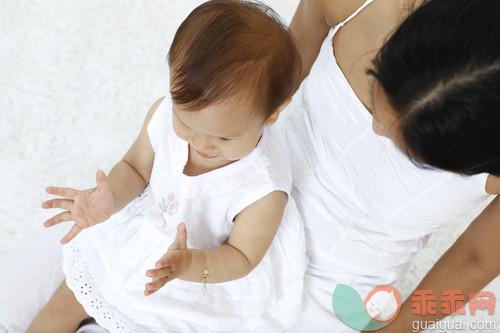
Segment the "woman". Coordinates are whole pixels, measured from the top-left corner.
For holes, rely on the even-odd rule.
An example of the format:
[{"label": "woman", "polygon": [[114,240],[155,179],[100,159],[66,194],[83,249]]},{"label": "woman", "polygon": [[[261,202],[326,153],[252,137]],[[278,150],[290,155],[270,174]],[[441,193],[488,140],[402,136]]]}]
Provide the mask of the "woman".
[{"label": "woman", "polygon": [[[434,0],[422,6],[422,1],[351,1],[302,0],[290,26],[303,57],[304,80],[282,124],[289,146],[294,177],[294,195],[305,222],[310,263],[306,278],[306,303],[302,318],[293,331],[352,331],[338,319],[332,308],[332,293],[338,283],[350,285],[364,298],[376,285],[392,284],[403,275],[411,259],[438,227],[492,195],[500,193],[500,166],[498,146],[500,55],[500,1]],[[500,200],[495,198],[424,279],[417,289],[432,289],[438,298],[443,290],[458,289],[465,294],[478,291],[500,273],[500,264],[494,255],[500,251]],[[412,320],[426,320],[422,316],[411,317],[411,304],[406,301],[396,321],[383,330],[390,332],[410,332]],[[384,41],[404,21],[402,25],[383,48]],[[452,171],[447,172],[432,168],[428,165]]]}]

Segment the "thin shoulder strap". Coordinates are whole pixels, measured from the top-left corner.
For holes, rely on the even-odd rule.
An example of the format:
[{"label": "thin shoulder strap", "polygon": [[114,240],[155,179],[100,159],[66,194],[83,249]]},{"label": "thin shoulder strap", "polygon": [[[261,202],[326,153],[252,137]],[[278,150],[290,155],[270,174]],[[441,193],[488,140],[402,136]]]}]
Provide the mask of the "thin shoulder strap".
[{"label": "thin shoulder strap", "polygon": [[338,24],[340,28],[341,27],[343,26],[353,18],[361,11],[367,6],[375,0],[366,0],[364,4],[361,6],[352,14],[346,19]]}]

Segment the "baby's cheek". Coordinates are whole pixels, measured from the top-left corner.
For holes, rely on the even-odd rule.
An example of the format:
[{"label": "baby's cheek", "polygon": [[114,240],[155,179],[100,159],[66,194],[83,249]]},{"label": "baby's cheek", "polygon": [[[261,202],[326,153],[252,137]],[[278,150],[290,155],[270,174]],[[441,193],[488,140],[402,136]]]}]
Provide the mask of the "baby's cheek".
[{"label": "baby's cheek", "polygon": [[224,154],[225,158],[229,160],[234,161],[241,159],[247,156],[253,151],[254,147],[253,147],[249,145],[235,145],[235,147],[227,147],[224,152]]},{"label": "baby's cheek", "polygon": [[187,133],[174,124],[173,127],[174,133],[181,139],[185,141],[189,142],[189,140],[187,136]]}]

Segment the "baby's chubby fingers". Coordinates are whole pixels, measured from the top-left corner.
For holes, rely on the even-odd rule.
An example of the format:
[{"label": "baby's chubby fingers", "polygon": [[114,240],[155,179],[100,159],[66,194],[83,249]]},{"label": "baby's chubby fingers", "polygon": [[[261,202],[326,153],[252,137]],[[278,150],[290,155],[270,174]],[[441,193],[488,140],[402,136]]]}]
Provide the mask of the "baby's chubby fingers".
[{"label": "baby's chubby fingers", "polygon": [[62,244],[65,244],[71,241],[71,240],[83,229],[76,224],[75,224],[66,236],[65,235],[61,241]]},{"label": "baby's chubby fingers", "polygon": [[66,198],[73,199],[80,191],[70,188],[60,187],[56,187],[48,186],[50,187],[46,187],[45,191],[49,194],[56,195]]},{"label": "baby's chubby fingers", "polygon": [[155,264],[155,268],[158,269],[166,268],[175,264],[175,256],[170,252],[168,252],[162,256]]},{"label": "baby's chubby fingers", "polygon": [[168,277],[160,279],[155,279],[151,282],[147,283],[145,287],[146,291],[150,291],[157,290],[164,286],[166,284]]},{"label": "baby's chubby fingers", "polygon": [[169,262],[168,258],[162,258],[155,263],[155,267],[156,269],[160,269],[165,268],[169,266]]},{"label": "baby's chubby fingers", "polygon": [[169,275],[173,273],[173,271],[171,267],[164,267],[166,268],[154,269],[149,270],[146,272],[146,276],[152,278],[159,279],[168,277]]},{"label": "baby's chubby fingers", "polygon": [[72,221],[73,219],[72,215],[69,211],[65,211],[45,221],[43,224],[46,227],[50,227],[58,224],[62,222]]},{"label": "baby's chubby fingers", "polygon": [[104,191],[110,191],[110,189],[106,174],[101,170],[98,170],[96,173],[96,181],[97,189]]},{"label": "baby's chubby fingers", "polygon": [[144,295],[147,296],[148,296],[154,293],[166,284],[166,279],[158,279],[160,280],[155,280],[152,282],[146,284],[145,286]]},{"label": "baby's chubby fingers", "polygon": [[159,290],[161,288],[167,283],[174,279],[174,277],[169,275],[166,278],[158,279],[146,284],[145,287],[144,296],[148,296]]},{"label": "baby's chubby fingers", "polygon": [[71,210],[74,202],[70,199],[52,199],[42,203],[41,207],[45,209],[54,208],[58,208],[67,210]]}]

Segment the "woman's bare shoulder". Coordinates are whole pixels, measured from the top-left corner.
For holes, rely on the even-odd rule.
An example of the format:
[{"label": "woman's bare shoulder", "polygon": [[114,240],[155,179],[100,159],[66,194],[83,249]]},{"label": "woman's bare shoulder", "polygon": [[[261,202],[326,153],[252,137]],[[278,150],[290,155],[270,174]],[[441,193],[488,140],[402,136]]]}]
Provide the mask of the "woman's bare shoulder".
[{"label": "woman's bare shoulder", "polygon": [[366,0],[312,0],[322,11],[324,13],[325,19],[329,26],[334,26],[348,18],[351,14],[355,12]]},{"label": "woman's bare shoulder", "polygon": [[[387,16],[395,18],[400,23],[409,15],[428,0],[374,0],[373,2],[366,11],[369,12],[369,16],[374,16],[374,19],[378,20],[379,16]],[[311,2],[317,7],[321,9],[325,16],[325,20],[330,26],[334,26],[348,18],[353,13],[364,4],[368,0],[308,0]]]},{"label": "woman's bare shoulder", "polygon": [[496,195],[500,194],[500,176],[497,176],[489,175],[486,182],[486,192],[490,194]]}]

